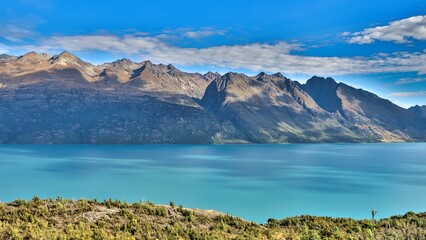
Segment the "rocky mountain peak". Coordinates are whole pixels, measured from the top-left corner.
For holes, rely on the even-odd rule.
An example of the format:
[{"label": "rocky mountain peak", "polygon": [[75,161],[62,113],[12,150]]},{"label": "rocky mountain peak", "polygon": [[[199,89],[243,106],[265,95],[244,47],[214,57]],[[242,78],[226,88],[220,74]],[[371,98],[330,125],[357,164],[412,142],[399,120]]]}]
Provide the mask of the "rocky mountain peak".
[{"label": "rocky mountain peak", "polygon": [[168,64],[167,67],[167,69],[171,70],[175,70],[177,68],[173,65],[171,64]]},{"label": "rocky mountain peak", "polygon": [[131,65],[136,63],[127,58],[123,58],[121,59],[114,62],[113,61],[113,65]]},{"label": "rocky mountain peak", "polygon": [[147,60],[145,61],[143,61],[142,64],[142,69],[140,70],[149,70],[153,69],[153,63],[151,61]]},{"label": "rocky mountain peak", "polygon": [[77,58],[76,56],[71,53],[67,51],[64,51],[59,54],[60,57],[69,58]]},{"label": "rocky mountain peak", "polygon": [[270,75],[264,72],[262,72],[255,76],[255,78],[256,80],[264,82],[270,81],[274,81],[274,82],[278,80],[280,81],[286,78],[282,77],[277,77],[277,75],[273,74],[275,75]]},{"label": "rocky mountain peak", "polygon": [[280,81],[285,80],[283,81],[288,81],[292,82],[291,80],[285,77],[280,73],[275,73],[271,75],[268,74],[264,72],[261,72],[253,78],[257,79],[256,80],[265,82],[270,81],[277,82],[275,81]]},{"label": "rocky mountain peak", "polygon": [[233,72],[229,72],[227,73],[221,77],[220,82],[224,82],[227,85],[241,81],[246,82],[249,77],[243,74],[241,74]]},{"label": "rocky mountain peak", "polygon": [[119,70],[126,70],[124,71],[134,70],[141,66],[137,63],[130,60],[131,59],[124,58],[119,60],[118,60],[111,63],[107,63],[100,66],[103,68],[113,68]]},{"label": "rocky mountain peak", "polygon": [[51,63],[54,64],[66,65],[69,64],[75,64],[79,65],[83,62],[81,59],[74,55],[66,51],[63,52],[57,55],[54,55],[51,59]]},{"label": "rocky mountain peak", "polygon": [[225,74],[225,76],[224,74],[222,78],[229,79],[238,78],[242,76],[246,76],[244,74],[240,74],[235,72],[229,72]]},{"label": "rocky mountain peak", "polygon": [[218,80],[223,76],[217,72],[212,72],[210,71],[208,72],[203,75],[208,81],[213,81]]},{"label": "rocky mountain peak", "polygon": [[269,79],[269,75],[264,72],[261,72],[253,78],[257,79],[255,80],[262,81],[267,81],[265,80]]},{"label": "rocky mountain peak", "polygon": [[313,76],[313,77],[309,79],[306,83],[306,85],[316,85],[314,86],[321,85],[325,85],[329,87],[337,87],[338,84],[337,83],[333,78],[329,77],[326,78],[317,76]]},{"label": "rocky mountain peak", "polygon": [[22,62],[28,62],[26,63],[37,62],[41,62],[46,60],[50,58],[50,55],[49,55],[45,53],[37,53],[33,51],[32,52],[26,53],[26,54],[19,57],[17,59]]},{"label": "rocky mountain peak", "polygon": [[326,80],[327,81],[331,81],[335,83],[337,82],[331,77],[326,77],[325,81]]},{"label": "rocky mountain peak", "polygon": [[285,78],[283,74],[281,72],[277,72],[277,73],[272,74],[272,76],[279,78]]},{"label": "rocky mountain peak", "polygon": [[340,109],[341,105],[341,99],[337,95],[336,90],[339,86],[333,78],[327,77],[327,78],[316,76],[311,77],[303,86],[302,84],[302,89],[310,95],[317,103],[320,107],[329,112],[334,112]]},{"label": "rocky mountain peak", "polygon": [[229,72],[228,72],[219,79],[214,82],[211,83],[217,85],[218,92],[219,91],[226,89],[227,86],[233,82],[233,80],[237,75],[237,73]]},{"label": "rocky mountain peak", "polygon": [[19,57],[20,59],[25,58],[33,58],[38,57],[46,54],[42,53],[38,53],[34,51],[30,51],[32,52],[29,52]]},{"label": "rocky mountain peak", "polygon": [[85,80],[89,82],[93,82],[99,80],[99,76],[102,72],[102,69],[82,60],[78,57],[66,51],[61,53],[50,58],[51,69],[52,68],[60,70],[69,69],[77,70],[82,76]]},{"label": "rocky mountain peak", "polygon": [[148,60],[141,62],[142,66],[134,70],[131,76],[131,78],[135,78],[141,75],[143,72],[148,71],[154,71],[154,66],[152,62]]},{"label": "rocky mountain peak", "polygon": [[177,77],[182,75],[182,72],[171,64],[170,64],[168,65],[167,66],[168,74],[169,74],[173,76]]}]

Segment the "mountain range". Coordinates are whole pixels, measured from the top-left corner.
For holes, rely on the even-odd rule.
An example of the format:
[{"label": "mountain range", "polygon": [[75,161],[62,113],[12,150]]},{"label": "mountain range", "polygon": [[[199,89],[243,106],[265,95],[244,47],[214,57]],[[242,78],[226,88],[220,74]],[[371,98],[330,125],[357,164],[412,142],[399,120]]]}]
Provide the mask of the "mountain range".
[{"label": "mountain range", "polygon": [[253,76],[230,72],[223,75],[216,72],[209,72],[205,74],[183,72],[172,65],[154,64],[150,61],[136,62],[126,59],[95,66],[67,52],[52,56],[42,53],[31,52],[19,57],[0,55],[0,143],[96,143],[120,143],[274,143],[347,142],[401,142],[426,140],[426,106],[416,106],[406,110],[367,91],[336,82],[333,78],[313,77],[303,84],[285,77],[281,73],[269,74],[263,72]]}]

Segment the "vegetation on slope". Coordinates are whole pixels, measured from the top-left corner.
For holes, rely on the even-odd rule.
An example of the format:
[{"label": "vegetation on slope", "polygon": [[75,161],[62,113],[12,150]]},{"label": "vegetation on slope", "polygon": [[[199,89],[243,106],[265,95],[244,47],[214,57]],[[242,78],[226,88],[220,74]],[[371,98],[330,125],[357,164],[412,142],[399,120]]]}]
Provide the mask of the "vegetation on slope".
[{"label": "vegetation on slope", "polygon": [[293,217],[280,220],[270,219],[263,225],[243,220],[239,218],[213,211],[183,208],[182,206],[175,206],[171,201],[170,206],[155,205],[149,202],[128,204],[112,200],[101,202],[94,200],[65,200],[61,198],[44,200],[34,197],[31,201],[17,200],[10,203],[0,203],[0,239],[426,239],[426,213],[417,214],[410,212],[402,216],[395,216],[377,221],[371,220],[355,220],[351,219],[307,216]]}]

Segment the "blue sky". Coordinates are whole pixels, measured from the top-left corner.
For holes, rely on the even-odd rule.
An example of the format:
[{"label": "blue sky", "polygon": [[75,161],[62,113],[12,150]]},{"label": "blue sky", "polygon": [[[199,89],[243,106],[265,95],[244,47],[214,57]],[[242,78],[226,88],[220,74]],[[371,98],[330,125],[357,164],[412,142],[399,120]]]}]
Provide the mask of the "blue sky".
[{"label": "blue sky", "polygon": [[210,70],[222,72],[235,71],[253,75],[260,71],[273,72],[279,71],[293,79],[303,82],[312,75],[331,76],[337,80],[371,91],[404,107],[426,104],[426,4],[425,0],[385,1],[380,0],[360,1],[351,0],[297,1],[230,1],[189,1],[93,1],[71,0],[67,1],[39,0],[18,0],[4,2],[0,10],[0,53],[19,55],[29,51],[46,52],[54,54],[67,50],[90,62],[97,64],[126,57],[136,61],[149,59],[154,62],[171,63],[187,71],[205,72]]}]

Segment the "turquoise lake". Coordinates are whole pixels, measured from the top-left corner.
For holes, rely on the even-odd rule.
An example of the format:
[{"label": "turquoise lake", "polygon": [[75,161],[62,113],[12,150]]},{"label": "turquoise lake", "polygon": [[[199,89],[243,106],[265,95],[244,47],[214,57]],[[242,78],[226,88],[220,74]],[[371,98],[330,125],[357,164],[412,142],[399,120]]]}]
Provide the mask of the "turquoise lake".
[{"label": "turquoise lake", "polygon": [[262,223],[271,217],[279,219],[285,217],[305,214],[340,217],[370,218],[372,207],[378,210],[377,217],[381,218],[410,211],[421,212],[426,210],[426,143],[401,143],[397,144],[296,144],[274,145],[0,145],[0,201],[11,201],[18,198],[29,199],[36,195],[43,198],[55,198],[60,195],[65,198],[116,199],[130,202],[149,201],[161,204],[168,204],[171,200],[186,207],[218,210],[250,220]]}]

